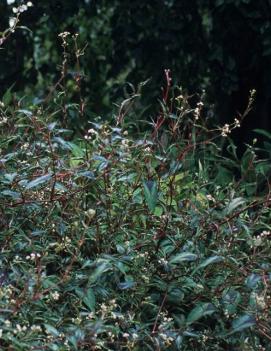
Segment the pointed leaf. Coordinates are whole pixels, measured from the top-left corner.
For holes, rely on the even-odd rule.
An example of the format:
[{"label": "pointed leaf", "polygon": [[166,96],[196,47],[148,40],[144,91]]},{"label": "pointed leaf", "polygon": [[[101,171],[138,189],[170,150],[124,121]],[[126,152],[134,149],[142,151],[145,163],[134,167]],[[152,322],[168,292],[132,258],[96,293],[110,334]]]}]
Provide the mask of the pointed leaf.
[{"label": "pointed leaf", "polygon": [[227,215],[231,213],[238,207],[245,203],[245,201],[242,197],[238,197],[238,198],[233,199],[228,205],[226,209],[226,213]]},{"label": "pointed leaf", "polygon": [[50,334],[56,337],[60,336],[59,335],[59,334],[58,330],[54,327],[48,324],[44,324],[45,327],[47,332],[49,333],[47,334]]},{"label": "pointed leaf", "polygon": [[194,271],[193,274],[197,271],[202,268],[204,268],[209,265],[212,264],[220,262],[224,260],[224,257],[220,256],[215,255],[217,256],[212,256],[208,258],[201,263],[199,265]]},{"label": "pointed leaf", "polygon": [[91,276],[90,275],[90,280],[91,282],[95,282],[99,279],[102,274],[110,269],[110,267],[107,262],[102,262],[95,270]]},{"label": "pointed leaf", "polygon": [[247,287],[249,287],[251,289],[255,288],[257,286],[258,282],[259,282],[263,279],[262,278],[259,274],[253,273],[247,277],[246,282]]},{"label": "pointed leaf", "polygon": [[19,193],[15,191],[7,190],[5,190],[0,193],[5,196],[9,196],[13,198],[14,199],[20,199],[21,196],[20,193]]},{"label": "pointed leaf", "polygon": [[187,323],[190,324],[194,323],[196,321],[205,316],[210,315],[215,312],[215,307],[210,303],[202,303],[204,304],[197,305],[189,314],[187,318]]},{"label": "pointed leaf", "polygon": [[267,137],[267,138],[271,139],[271,133],[268,132],[268,131],[261,129],[254,129],[253,131],[257,133]]},{"label": "pointed leaf", "polygon": [[169,262],[170,264],[174,264],[179,263],[186,261],[195,261],[198,257],[197,255],[189,252],[183,252],[173,257]]},{"label": "pointed leaf", "polygon": [[256,324],[256,320],[254,316],[248,315],[244,315],[240,317],[233,321],[232,326],[233,330],[232,333],[238,332],[242,330],[253,326]]},{"label": "pointed leaf", "polygon": [[154,212],[157,202],[158,198],[158,194],[157,183],[154,181],[146,181],[143,183],[144,195],[145,199],[149,209],[152,212]]},{"label": "pointed leaf", "polygon": [[89,288],[87,291],[87,292],[83,299],[84,304],[92,311],[94,311],[95,307],[96,299],[95,300],[95,295],[93,291],[93,289]]},{"label": "pointed leaf", "polygon": [[51,179],[52,175],[53,174],[46,174],[48,175],[44,175],[33,180],[28,183],[25,188],[28,189],[30,189],[40,185],[46,182]]}]

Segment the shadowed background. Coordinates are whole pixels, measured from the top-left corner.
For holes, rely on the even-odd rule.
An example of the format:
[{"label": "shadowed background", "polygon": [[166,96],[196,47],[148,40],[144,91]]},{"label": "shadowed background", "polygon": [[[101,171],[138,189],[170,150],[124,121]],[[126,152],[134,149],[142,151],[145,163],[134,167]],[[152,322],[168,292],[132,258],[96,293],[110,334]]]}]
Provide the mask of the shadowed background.
[{"label": "shadowed background", "polygon": [[[163,83],[163,70],[167,68],[171,69],[174,83],[183,86],[189,93],[200,92],[205,89],[209,103],[215,106],[215,116],[220,123],[230,122],[246,108],[250,89],[257,89],[257,96],[253,110],[246,119],[242,128],[234,137],[240,146],[244,142],[250,142],[255,135],[252,131],[255,127],[271,131],[271,125],[269,113],[271,104],[271,1],[267,0],[256,1],[250,0],[216,0],[212,1],[186,0],[119,1],[115,0],[84,1],[62,0],[33,1],[34,6],[21,15],[20,25],[28,27],[17,30],[0,51],[0,93],[2,94],[14,83],[13,91],[40,97],[58,80],[57,70],[61,62],[61,47],[58,33],[68,30],[72,33],[79,33],[79,40],[82,46],[87,43],[81,69],[85,79],[82,88],[87,100],[88,117],[94,114],[109,116],[112,112],[112,105],[123,93],[124,82],[130,82],[135,85],[151,77],[141,102],[146,107],[143,117],[148,118],[156,113],[150,107],[160,94],[160,88]],[[8,6],[4,0],[0,2],[1,21],[1,30],[5,29],[12,14],[12,7],[20,2]]]}]

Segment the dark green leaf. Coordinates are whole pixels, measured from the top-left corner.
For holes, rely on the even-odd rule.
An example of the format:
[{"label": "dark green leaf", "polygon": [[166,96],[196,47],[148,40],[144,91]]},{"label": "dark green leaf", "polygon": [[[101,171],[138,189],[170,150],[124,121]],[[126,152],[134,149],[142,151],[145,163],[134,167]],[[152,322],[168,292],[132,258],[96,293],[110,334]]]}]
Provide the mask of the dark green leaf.
[{"label": "dark green leaf", "polygon": [[195,261],[198,257],[197,255],[189,252],[184,252],[179,254],[178,254],[171,258],[169,262],[171,264],[175,264],[187,261]]},{"label": "dark green leaf", "polygon": [[203,303],[203,304],[197,305],[189,314],[187,318],[187,324],[191,324],[195,322],[201,318],[212,314],[216,311],[212,303]]},{"label": "dark green leaf", "polygon": [[46,174],[48,175],[44,175],[33,180],[28,183],[25,187],[26,189],[30,189],[43,184],[50,180],[52,178],[52,174]]}]

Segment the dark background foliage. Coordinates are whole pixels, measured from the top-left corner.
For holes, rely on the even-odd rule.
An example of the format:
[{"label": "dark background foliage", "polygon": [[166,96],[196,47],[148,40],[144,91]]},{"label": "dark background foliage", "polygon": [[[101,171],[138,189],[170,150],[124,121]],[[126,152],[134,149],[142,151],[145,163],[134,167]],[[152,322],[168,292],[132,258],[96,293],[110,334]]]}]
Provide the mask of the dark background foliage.
[{"label": "dark background foliage", "polygon": [[[247,103],[250,89],[257,89],[257,97],[254,109],[247,118],[243,128],[236,137],[240,143],[251,140],[254,128],[271,129],[269,114],[271,99],[271,75],[270,71],[271,51],[271,0],[219,0],[205,1],[197,0],[181,1],[177,0],[127,1],[111,0],[87,1],[57,0],[35,1],[34,6],[28,11],[22,14],[20,24],[28,27],[31,31],[24,29],[17,31],[1,52],[0,59],[0,67],[1,94],[15,82],[14,90],[42,96],[58,78],[55,69],[61,64],[61,47],[57,35],[64,30],[80,34],[81,45],[88,44],[82,62],[82,68],[85,78],[83,89],[88,99],[89,114],[101,114],[105,116],[112,111],[112,102],[123,94],[123,85],[128,81],[136,85],[141,81],[151,78],[143,102],[146,107],[159,96],[163,78],[163,70],[167,68],[171,69],[175,83],[183,86],[190,92],[199,92],[205,88],[210,103],[214,103],[216,107],[216,117],[222,123],[231,121],[238,113],[243,111]],[[8,18],[13,15],[10,7],[3,0],[0,5],[1,17],[1,29],[8,27]],[[147,108],[146,117],[151,116],[154,112]]]}]

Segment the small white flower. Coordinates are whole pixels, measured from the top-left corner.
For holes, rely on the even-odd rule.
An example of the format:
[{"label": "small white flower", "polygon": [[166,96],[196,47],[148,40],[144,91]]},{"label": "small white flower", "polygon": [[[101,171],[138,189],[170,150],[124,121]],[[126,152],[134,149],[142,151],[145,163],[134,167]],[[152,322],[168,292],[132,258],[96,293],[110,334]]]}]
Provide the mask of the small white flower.
[{"label": "small white flower", "polygon": [[35,253],[31,253],[30,255],[26,256],[26,260],[30,260],[34,261],[36,258],[40,258],[41,256],[38,252],[37,254]]},{"label": "small white flower", "polygon": [[11,5],[15,3],[15,0],[7,0],[7,5]]},{"label": "small white flower", "polygon": [[71,32],[66,31],[61,33],[58,35],[58,36],[64,40],[67,38],[68,35],[69,37],[70,33]]},{"label": "small white flower", "polygon": [[222,128],[221,130],[221,134],[224,138],[225,137],[231,132],[229,124],[225,124]]},{"label": "small white flower", "polygon": [[32,7],[33,5],[34,4],[30,1],[28,1],[26,5],[28,7]]},{"label": "small white flower", "polygon": [[18,324],[16,324],[16,329],[19,333],[20,332],[22,331],[22,327]]},{"label": "small white flower", "polygon": [[53,300],[58,301],[60,297],[59,293],[56,291],[52,293],[51,296],[53,299]]},{"label": "small white flower", "polygon": [[271,231],[264,230],[260,235],[261,237],[268,236],[271,234]]},{"label": "small white flower", "polygon": [[97,134],[97,132],[93,129],[88,129],[88,133],[91,134]]},{"label": "small white flower", "polygon": [[209,201],[211,201],[215,202],[215,200],[213,196],[209,194],[207,194],[206,197]]},{"label": "small white flower", "polygon": [[23,4],[24,5],[19,6],[18,9],[19,12],[22,13],[26,11],[27,11],[28,7],[27,6]]},{"label": "small white flower", "polygon": [[117,319],[117,314],[113,312],[111,312],[112,317],[114,320]]},{"label": "small white flower", "polygon": [[92,312],[91,312],[87,315],[86,319],[90,320],[95,318],[95,314]]},{"label": "small white flower", "polygon": [[100,307],[103,312],[106,312],[107,311],[107,307],[103,302]]},{"label": "small white flower", "polygon": [[158,260],[159,263],[165,265],[169,264],[168,263],[168,261],[166,259],[162,258]]},{"label": "small white flower", "polygon": [[262,237],[260,236],[256,236],[258,237],[254,238],[253,242],[253,246],[256,246],[257,247],[262,245]]},{"label": "small white flower", "polygon": [[196,107],[194,111],[194,114],[195,120],[198,120],[200,115],[200,108],[198,107]]},{"label": "small white flower", "polygon": [[9,26],[10,28],[14,28],[14,27],[16,24],[17,19],[14,17],[10,17],[9,20]]},{"label": "small white flower", "polygon": [[240,122],[236,117],[234,120],[234,126],[237,128],[241,127],[240,126]]},{"label": "small white flower", "polygon": [[184,98],[184,96],[182,94],[178,96],[177,95],[176,100],[183,100]]},{"label": "small white flower", "polygon": [[92,218],[96,215],[96,211],[93,209],[87,209],[89,210],[85,211],[85,215],[89,218],[87,219],[94,219]]},{"label": "small white flower", "polygon": [[32,330],[30,331],[37,332],[41,332],[42,330],[41,326],[37,325],[32,325],[30,329]]}]

